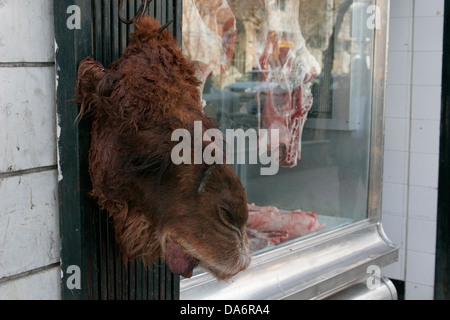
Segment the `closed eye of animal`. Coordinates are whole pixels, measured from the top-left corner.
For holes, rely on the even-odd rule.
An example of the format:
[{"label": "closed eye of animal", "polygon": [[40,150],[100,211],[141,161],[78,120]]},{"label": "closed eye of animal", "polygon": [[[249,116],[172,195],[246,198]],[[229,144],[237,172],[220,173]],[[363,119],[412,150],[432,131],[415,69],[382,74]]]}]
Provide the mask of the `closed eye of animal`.
[{"label": "closed eye of animal", "polygon": [[220,219],[226,226],[230,227],[234,230],[238,229],[239,231],[239,226],[235,217],[227,210],[223,208],[220,208],[220,216],[219,214]]}]

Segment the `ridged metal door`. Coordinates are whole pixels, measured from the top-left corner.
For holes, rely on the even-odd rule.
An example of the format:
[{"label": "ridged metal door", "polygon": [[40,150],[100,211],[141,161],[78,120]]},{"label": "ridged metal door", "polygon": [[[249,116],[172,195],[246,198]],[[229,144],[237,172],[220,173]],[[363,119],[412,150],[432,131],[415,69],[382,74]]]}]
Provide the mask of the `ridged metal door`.
[{"label": "ridged metal door", "polygon": [[[55,3],[55,35],[57,46],[56,62],[57,68],[57,95],[59,163],[60,172],[59,183],[61,242],[62,298],[66,299],[131,300],[166,300],[179,298],[179,277],[172,274],[162,260],[147,268],[140,262],[124,262],[115,242],[113,228],[107,212],[101,211],[95,202],[88,194],[91,187],[88,170],[88,153],[90,142],[89,130],[90,126],[88,116],[79,122],[75,121],[79,109],[74,101],[77,69],[80,61],[89,55],[106,66],[120,57],[128,45],[129,35],[134,26],[123,24],[119,19],[119,0],[80,0],[76,1],[58,0]],[[162,25],[173,20],[169,28],[181,44],[181,0],[154,0],[147,11],[149,15],[161,21]],[[133,18],[141,4],[140,0],[124,1],[122,16],[129,19]],[[76,13],[80,13],[80,28],[71,28],[67,20]],[[81,278],[77,286],[76,271],[79,270]]]}]

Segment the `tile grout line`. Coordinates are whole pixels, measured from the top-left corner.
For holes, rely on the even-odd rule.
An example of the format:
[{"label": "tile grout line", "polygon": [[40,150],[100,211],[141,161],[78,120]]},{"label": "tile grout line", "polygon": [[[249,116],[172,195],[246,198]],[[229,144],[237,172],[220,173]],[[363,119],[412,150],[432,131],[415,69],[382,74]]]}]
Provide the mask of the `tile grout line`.
[{"label": "tile grout line", "polygon": [[15,68],[34,67],[34,68],[41,67],[53,67],[55,66],[55,62],[0,62],[0,68]]},{"label": "tile grout line", "polygon": [[60,262],[56,262],[42,267],[37,268],[23,272],[13,275],[0,278],[0,285],[4,283],[20,279],[28,276],[37,274],[47,270],[55,267],[60,266]]},{"label": "tile grout line", "polygon": [[0,172],[0,179],[8,178],[30,174],[43,172],[55,170],[59,167],[56,165],[52,165],[50,166],[46,166],[28,169],[8,172]]},{"label": "tile grout line", "polygon": [[413,89],[414,87],[414,71],[415,43],[414,39],[415,25],[415,7],[416,1],[414,0],[412,2],[412,13],[411,20],[412,18],[411,35],[411,64],[410,85],[410,89],[409,96],[410,94],[409,105],[409,123],[408,134],[409,132],[408,141],[408,153],[406,191],[406,197],[405,232],[405,241],[404,274],[405,284],[407,281],[408,259],[408,241],[409,211],[410,189],[410,180],[411,166],[412,126]]}]

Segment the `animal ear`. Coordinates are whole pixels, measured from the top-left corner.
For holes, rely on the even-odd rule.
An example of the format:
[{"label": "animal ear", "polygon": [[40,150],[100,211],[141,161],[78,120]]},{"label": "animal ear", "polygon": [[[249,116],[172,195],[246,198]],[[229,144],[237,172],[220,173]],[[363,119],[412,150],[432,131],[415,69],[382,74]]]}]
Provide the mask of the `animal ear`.
[{"label": "animal ear", "polygon": [[100,108],[102,97],[109,97],[112,91],[114,78],[113,80],[112,72],[104,68],[102,64],[89,57],[80,62],[77,78],[77,86],[76,90],[77,96],[77,101],[81,106],[80,114],[78,115],[77,119],[81,118],[86,113],[92,111],[101,111],[96,109]]},{"label": "animal ear", "polygon": [[206,193],[206,186],[208,181],[211,177],[213,168],[214,166],[212,165],[210,166],[208,166],[206,170],[204,170],[200,184],[198,189],[198,193]]}]

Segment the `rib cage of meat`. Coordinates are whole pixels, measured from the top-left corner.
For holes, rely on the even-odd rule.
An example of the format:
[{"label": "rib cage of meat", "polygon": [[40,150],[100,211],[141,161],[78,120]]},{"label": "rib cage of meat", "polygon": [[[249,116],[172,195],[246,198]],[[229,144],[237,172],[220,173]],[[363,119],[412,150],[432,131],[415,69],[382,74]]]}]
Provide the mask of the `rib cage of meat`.
[{"label": "rib cage of meat", "polygon": [[[264,42],[260,44],[259,67],[263,75],[263,81],[270,83],[264,88],[271,88],[267,92],[262,116],[259,120],[259,129],[279,129],[279,143],[269,141],[268,149],[278,152],[280,166],[292,167],[297,165],[297,161],[301,161],[301,144],[303,128],[309,112],[312,106],[313,99],[311,91],[312,82],[322,70],[317,61],[308,50],[300,29],[298,18],[300,1],[294,0],[287,0],[285,10],[278,9],[276,0],[265,0],[265,6],[266,16],[263,31],[267,35]],[[258,103],[259,113],[261,113],[261,104]]]},{"label": "rib cage of meat", "polygon": [[[278,8],[278,0],[264,0],[265,5],[263,25],[257,38],[262,41],[257,41],[257,66],[263,75],[260,80],[270,84],[261,88],[270,88],[265,92],[266,98],[264,106],[261,105],[258,93],[258,129],[279,129],[279,142],[265,140],[260,135],[260,142],[267,141],[268,146],[260,151],[271,149],[273,153],[279,157],[278,161],[281,166],[290,167],[296,166],[301,157],[301,145],[303,128],[313,101],[311,90],[311,82],[322,71],[317,61],[308,50],[300,29],[299,20],[300,0],[286,0],[284,9]],[[195,63],[202,90],[208,76],[213,73],[222,77],[226,72],[234,53],[237,32],[235,16],[226,0],[187,0],[183,8],[183,53],[191,58]]]}]

